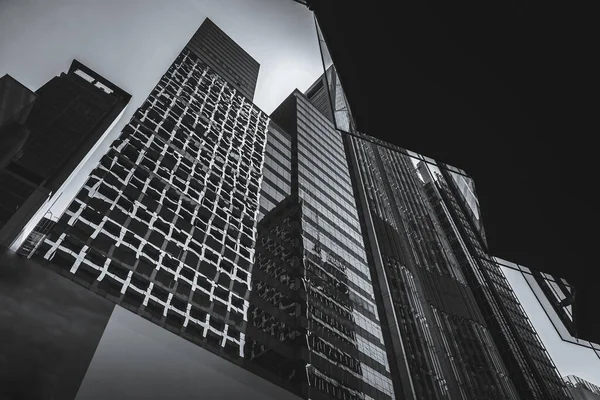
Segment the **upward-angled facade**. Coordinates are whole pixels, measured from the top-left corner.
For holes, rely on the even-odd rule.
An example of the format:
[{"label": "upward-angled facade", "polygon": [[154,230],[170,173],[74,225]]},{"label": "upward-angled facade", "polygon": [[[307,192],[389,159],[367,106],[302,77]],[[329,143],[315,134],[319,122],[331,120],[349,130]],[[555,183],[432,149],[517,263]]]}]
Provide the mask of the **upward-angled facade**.
[{"label": "upward-angled facade", "polygon": [[499,362],[500,354],[494,345],[483,316],[470,289],[468,281],[426,196],[424,184],[419,175],[412,157],[360,138],[352,138],[351,147],[356,156],[357,174],[362,182],[364,213],[371,227],[374,265],[382,281],[382,304],[389,311],[388,322],[399,376],[406,377],[399,384],[415,398],[441,399],[446,398],[483,398],[516,399],[518,395],[505,367]]},{"label": "upward-angled facade", "polygon": [[207,18],[195,33],[186,46],[188,50],[199,57],[213,71],[220,76],[241,95],[245,96],[248,100],[252,101],[256,87],[260,65],[254,58],[240,47],[236,42],[232,40],[211,20]]},{"label": "upward-angled facade", "polygon": [[103,158],[71,205],[36,251],[38,256],[50,261],[61,273],[69,275],[92,290],[176,333],[234,360],[243,357],[244,329],[247,313],[259,192],[268,117],[218,75],[186,46],[167,71]]},{"label": "upward-angled facade", "polygon": [[[259,65],[208,19],[168,69],[96,167],[64,214],[52,224],[51,232],[34,232],[28,254],[48,268],[88,289],[114,307],[79,393],[102,391],[107,399],[127,395],[150,396],[159,388],[171,398],[234,396],[228,387],[241,382],[248,391],[235,397],[329,400],[450,399],[570,399],[566,387],[493,258],[487,253],[474,185],[464,172],[357,132],[336,71],[332,66],[305,94],[295,90],[269,117],[251,102]],[[208,382],[198,368],[214,364],[225,380]],[[198,351],[210,350],[211,358]]]},{"label": "upward-angled facade", "polygon": [[[339,107],[336,98],[341,98],[336,83],[340,79],[335,72],[325,40],[317,26],[324,67],[330,70],[321,77],[330,96],[320,96],[317,81],[309,93],[322,111],[345,135],[358,204],[372,254],[371,267],[378,283],[381,295],[378,305],[388,325],[390,365],[395,371],[395,391],[407,398],[447,398],[566,399],[571,398],[554,365],[501,270],[487,250],[485,235],[473,182],[463,171],[360,133],[344,120],[352,119],[349,107]],[[320,100],[326,97],[330,99],[329,104]]]},{"label": "upward-angled facade", "polygon": [[[290,169],[279,174],[265,168],[262,195],[266,194],[264,204],[265,215],[259,223],[250,307],[251,315],[248,328],[246,358],[268,370],[269,374],[303,398],[318,399],[396,399],[381,320],[376,307],[376,291],[368,264],[367,255],[342,134],[332,124],[304,95],[296,90],[271,116],[278,129],[287,133],[283,141],[278,132],[272,140],[290,155]],[[281,186],[290,187],[289,195],[276,205],[270,206],[272,186]]]}]

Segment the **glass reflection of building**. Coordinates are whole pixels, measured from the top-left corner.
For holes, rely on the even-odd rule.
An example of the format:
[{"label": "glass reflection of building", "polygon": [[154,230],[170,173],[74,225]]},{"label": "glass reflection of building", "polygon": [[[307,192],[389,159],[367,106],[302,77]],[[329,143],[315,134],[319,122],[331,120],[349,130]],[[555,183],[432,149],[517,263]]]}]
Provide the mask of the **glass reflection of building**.
[{"label": "glass reflection of building", "polygon": [[594,343],[586,340],[580,339],[574,322],[573,307],[572,305],[576,296],[575,290],[566,279],[558,277],[522,266],[499,258],[495,258],[496,263],[502,267],[510,268],[515,271],[519,271],[539,303],[561,339],[566,342],[591,349],[600,360],[600,344]]},{"label": "glass reflection of building", "polygon": [[421,163],[419,170],[425,181],[427,196],[449,240],[477,304],[483,315],[495,346],[498,350],[510,378],[521,398],[542,399],[569,399],[569,395],[551,359],[499,266],[494,261],[485,248],[485,241],[480,230],[472,216],[467,198],[457,185],[458,180],[451,176],[461,171],[452,171],[442,164],[440,168]]},{"label": "glass reflection of building", "polygon": [[[487,246],[474,185],[463,171],[358,132],[354,125],[349,107],[340,107],[338,87],[339,77],[332,62],[325,40],[317,24],[317,32],[325,71],[323,88],[329,91],[329,96],[321,96],[318,81],[309,93],[321,110],[345,136],[364,232],[368,239],[371,263],[378,289],[378,307],[383,322],[395,391],[410,399],[496,398],[501,399],[566,399],[571,398],[554,365],[503,274],[487,251]],[[318,100],[329,97],[329,103]]]},{"label": "glass reflection of building", "polygon": [[350,146],[355,154],[357,175],[362,182],[364,215],[371,227],[373,259],[381,281],[383,307],[391,311],[387,315],[398,378],[404,378],[397,383],[409,398],[426,399],[461,399],[480,398],[517,399],[518,395],[496,348],[483,316],[477,305],[467,279],[444,231],[426,195],[425,186],[411,157],[393,149],[371,142],[368,137],[352,137]]},{"label": "glass reflection of building", "polygon": [[[253,295],[261,298],[251,302],[250,318],[246,356],[305,398],[385,399],[395,397],[389,364],[361,227],[343,137],[330,120],[311,104],[306,96],[295,90],[271,116],[272,123],[267,142],[273,144],[273,154],[282,159],[269,161],[272,156],[267,154],[265,164],[274,163],[276,168],[266,167],[261,196],[261,210],[265,215],[258,226],[258,237],[253,275]],[[283,196],[290,187],[289,195],[278,205],[273,204],[274,196]],[[272,189],[283,184],[284,191]],[[278,166],[285,173],[274,173]]]}]

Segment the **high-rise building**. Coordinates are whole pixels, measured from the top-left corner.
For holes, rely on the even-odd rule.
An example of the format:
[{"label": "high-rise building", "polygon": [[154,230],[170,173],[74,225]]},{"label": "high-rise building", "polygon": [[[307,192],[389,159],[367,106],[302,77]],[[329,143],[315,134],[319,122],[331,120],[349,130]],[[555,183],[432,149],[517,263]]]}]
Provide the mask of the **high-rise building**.
[{"label": "high-rise building", "polygon": [[310,102],[324,115],[331,121],[332,121],[337,129],[343,132],[355,132],[356,129],[348,101],[342,87],[339,77],[335,68],[332,63],[322,76],[317,79],[305,93]]},{"label": "high-rise building", "polygon": [[[0,181],[0,191],[4,194],[0,200],[0,208],[3,214],[0,218],[0,244],[10,246],[28,223],[36,223],[31,221],[45,203],[50,203],[70,177],[74,176],[84,160],[107,132],[129,102],[131,96],[123,90],[74,59],[68,72],[54,78],[37,90],[35,94],[37,98],[23,124],[26,131],[20,132],[18,150],[2,169],[2,177]],[[14,104],[18,104],[19,98],[14,98]]]},{"label": "high-rise building", "polygon": [[[181,52],[101,160],[66,211],[45,235],[34,232],[33,239],[38,241],[31,256],[49,268],[117,304],[116,310],[123,310],[128,328],[139,323],[139,315],[155,324],[144,331],[145,338],[167,331],[221,356],[227,364],[245,365],[244,347],[249,305],[251,278],[267,128],[269,119],[246,95],[253,93],[256,75],[243,95],[235,81],[231,83],[214,70],[208,63],[224,64],[241,73],[252,58],[245,53],[226,59],[219,49],[237,49],[235,43],[207,19],[187,46]],[[184,383],[210,395],[238,398],[235,392],[258,390],[265,399],[273,389],[268,387],[261,391],[261,382],[210,358],[206,351],[191,350],[191,357],[217,367],[206,375]],[[177,366],[162,377],[171,381],[187,361],[176,350],[168,356],[169,363]],[[206,63],[193,45],[216,39],[213,57]],[[84,381],[84,390],[94,394],[105,387],[91,371],[89,385]],[[111,383],[122,396],[132,382],[120,376]],[[136,357],[131,351],[120,363],[135,368]],[[171,388],[176,399],[188,395],[187,389]],[[115,351],[105,342],[99,345],[96,354]],[[220,389],[216,382],[225,378],[233,380]],[[167,346],[170,341],[181,347],[181,342],[168,339],[158,346]],[[252,387],[241,390],[236,380]],[[109,335],[111,317],[103,337]],[[151,394],[147,387],[135,390]],[[280,394],[271,398],[286,398]]]},{"label": "high-rise building", "polygon": [[[5,75],[0,80],[0,188],[2,195],[0,202],[0,244],[10,240],[9,230],[5,227],[13,218],[18,210],[27,200],[36,189],[35,185],[28,185],[27,180],[23,179],[18,175],[6,170],[13,160],[19,157],[30,133],[25,123],[37,99],[37,95],[9,75]],[[2,240],[3,236],[7,236],[6,240]]]},{"label": "high-rise building", "polygon": [[0,170],[3,170],[20,152],[29,134],[24,125],[38,96],[19,82],[8,74],[0,78]]},{"label": "high-rise building", "polygon": [[355,170],[360,189],[365,224],[370,232],[373,263],[380,280],[381,305],[388,311],[387,317],[398,380],[397,385],[403,389],[406,398],[427,399],[460,398],[483,398],[516,399],[517,392],[502,363],[498,362],[500,356],[460,264],[425,192],[425,183],[417,172],[416,159],[390,147],[384,147],[366,137],[352,137],[350,147],[355,156]]},{"label": "high-rise building", "polygon": [[[396,393],[402,392],[405,398],[496,398],[559,399],[570,397],[554,365],[501,270],[488,251],[474,183],[463,171],[347,128],[348,124],[331,110],[338,108],[340,113],[352,119],[349,106],[344,109],[336,106],[335,97],[343,98],[327,46],[317,25],[324,67],[327,71],[321,79],[327,84],[315,83],[309,93],[320,110],[344,132],[362,219],[372,255],[372,264],[379,286],[379,307],[387,324],[390,365],[394,372]],[[321,87],[330,92],[329,96],[320,95]],[[328,97],[331,104],[321,100]]]},{"label": "high-rise building", "polygon": [[512,383],[522,398],[543,399],[556,399],[569,398],[564,386],[553,363],[500,268],[485,249],[485,241],[471,211],[474,205],[459,187],[458,182],[469,177],[451,177],[455,174],[464,175],[463,171],[453,170],[444,164],[432,165],[422,162],[418,166],[418,171],[424,182],[424,190],[432,211],[436,216],[469,287],[493,341],[495,349],[499,354]]},{"label": "high-rise building", "polygon": [[119,304],[187,338],[235,360],[243,356],[244,326],[247,316],[250,275],[253,256],[259,191],[268,117],[212,70],[187,46],[167,71],[103,158],[66,212],[38,249],[37,254],[50,261],[63,272]]}]

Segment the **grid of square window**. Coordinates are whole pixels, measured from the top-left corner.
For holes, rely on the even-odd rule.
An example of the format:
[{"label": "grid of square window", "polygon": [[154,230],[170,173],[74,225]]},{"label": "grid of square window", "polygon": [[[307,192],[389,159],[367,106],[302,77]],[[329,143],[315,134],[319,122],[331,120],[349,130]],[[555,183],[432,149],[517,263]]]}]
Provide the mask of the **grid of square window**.
[{"label": "grid of square window", "polygon": [[184,49],[109,150],[61,219],[36,252],[73,276],[76,280],[114,301],[191,340],[235,358],[243,356],[245,326],[247,317],[250,268],[253,262],[259,192],[264,155],[268,117],[216,75],[193,54]]},{"label": "grid of square window", "polygon": [[[323,116],[302,96],[298,96],[297,110],[298,120],[298,171],[299,193],[303,201],[303,241],[305,249],[310,250],[317,246],[325,253],[342,260],[344,267],[342,273],[348,282],[343,285],[347,288],[348,303],[353,305],[348,311],[351,316],[353,330],[349,337],[351,342],[368,362],[378,367],[379,371],[366,366],[358,376],[365,382],[377,390],[382,398],[394,397],[394,393],[387,359],[378,358],[378,352],[357,342],[358,336],[382,350],[385,348],[379,318],[376,312],[370,270],[367,264],[364,243],[342,138],[341,134],[333,129],[332,123]],[[361,307],[362,303],[370,305],[371,312],[367,311],[368,307]]]}]

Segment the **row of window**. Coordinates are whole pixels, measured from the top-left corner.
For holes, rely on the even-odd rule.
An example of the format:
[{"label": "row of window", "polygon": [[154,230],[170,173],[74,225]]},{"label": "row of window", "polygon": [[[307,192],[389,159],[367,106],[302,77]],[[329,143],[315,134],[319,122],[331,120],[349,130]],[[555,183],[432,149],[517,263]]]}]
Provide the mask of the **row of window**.
[{"label": "row of window", "polygon": [[[245,321],[248,303],[245,299],[251,278],[244,268],[250,270],[254,250],[255,216],[258,210],[259,172],[262,166],[268,118],[254,110],[253,105],[232,95],[223,81],[207,74],[207,68],[185,49],[150,96],[156,101],[147,104],[127,126],[101,162],[64,216],[63,228],[51,233],[46,240],[44,257],[64,261],[61,266],[76,276],[91,276],[99,288],[106,287],[117,298],[137,297],[143,301],[138,305],[157,317],[173,315],[184,329],[192,332],[197,326],[200,335],[223,347],[235,345],[237,354],[243,356],[243,335],[235,334],[232,326]],[[184,93],[195,100],[173,112],[159,109],[157,101],[168,94],[169,100]],[[200,121],[191,107],[192,102],[205,112],[206,121]],[[195,144],[196,156],[190,157],[184,149],[190,149]],[[241,112],[228,112],[233,107]],[[195,74],[199,79],[189,80]]]}]

